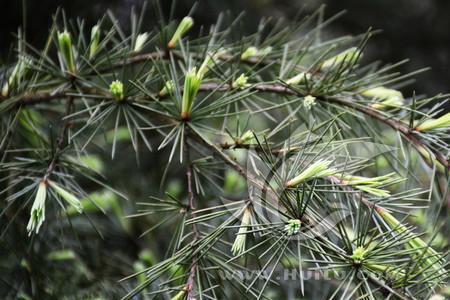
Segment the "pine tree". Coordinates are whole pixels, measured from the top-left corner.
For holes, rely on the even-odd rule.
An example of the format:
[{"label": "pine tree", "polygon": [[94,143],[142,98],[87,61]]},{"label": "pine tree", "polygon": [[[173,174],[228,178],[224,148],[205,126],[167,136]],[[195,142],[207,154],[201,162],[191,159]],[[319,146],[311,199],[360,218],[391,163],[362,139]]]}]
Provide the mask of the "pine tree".
[{"label": "pine tree", "polygon": [[209,30],[201,30],[193,16],[167,21],[162,16],[154,29],[142,28],[143,15],[132,14],[131,32],[125,31],[110,12],[90,28],[82,19],[67,20],[63,11],[57,11],[43,50],[30,45],[19,29],[14,61],[0,69],[0,151],[1,239],[2,299],[230,299],[443,299],[448,290],[448,274],[450,115],[444,108],[448,96],[403,95],[400,91],[419,71],[404,75],[395,70],[401,63],[383,66],[363,60],[364,49],[373,32],[324,40],[321,33],[334,19],[322,20],[323,8],[292,24],[262,20],[257,32],[242,37],[240,22],[223,13]]}]

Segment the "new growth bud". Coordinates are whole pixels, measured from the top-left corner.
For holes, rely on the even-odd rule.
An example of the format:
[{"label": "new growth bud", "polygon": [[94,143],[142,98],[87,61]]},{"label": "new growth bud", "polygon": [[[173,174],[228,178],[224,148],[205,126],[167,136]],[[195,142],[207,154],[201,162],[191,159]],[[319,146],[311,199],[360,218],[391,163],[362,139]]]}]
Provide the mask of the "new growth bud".
[{"label": "new growth bud", "polygon": [[123,84],[121,81],[117,80],[114,80],[110,85],[109,90],[111,94],[117,101],[121,101],[125,98]]},{"label": "new growth bud", "polygon": [[314,106],[316,105],[316,97],[309,95],[308,95],[304,98],[304,102],[303,103],[306,109],[309,110]]},{"label": "new growth bud", "polygon": [[158,94],[161,98],[165,97],[173,92],[175,88],[175,84],[174,84],[173,80],[170,80],[165,82],[163,87]]},{"label": "new growth bud", "polygon": [[286,84],[291,85],[296,85],[301,84],[307,82],[312,78],[311,74],[303,72],[302,72],[297,75],[287,80],[286,79]]},{"label": "new growth bud", "polygon": [[253,132],[250,130],[248,130],[240,136],[236,141],[236,143],[242,145],[247,144],[251,144],[255,142],[255,138]]},{"label": "new growth bud", "polygon": [[235,89],[244,89],[250,86],[250,84],[248,84],[248,78],[245,74],[241,74],[232,84],[232,88]]},{"label": "new growth bud", "polygon": [[381,87],[372,88],[364,91],[360,94],[363,96],[371,99],[377,101],[377,103],[372,103],[370,106],[375,109],[385,109],[391,107],[397,107],[403,105],[404,99],[402,93],[398,91],[393,89],[389,89],[381,86]]},{"label": "new growth bud", "polygon": [[75,75],[77,70],[76,66],[73,47],[71,37],[69,32],[65,30],[65,31],[62,32],[58,32],[58,37],[59,53],[64,63],[65,69],[69,72]]},{"label": "new growth bud", "polygon": [[45,204],[47,192],[47,184],[43,179],[39,184],[37,193],[32,206],[31,210],[30,217],[27,227],[28,234],[31,235],[33,231],[38,235],[39,230],[45,219]]},{"label": "new growth bud", "polygon": [[288,236],[290,236],[298,234],[299,231],[301,226],[301,221],[297,219],[290,219],[292,220],[288,220],[287,224],[285,225],[284,230]]},{"label": "new growth bud", "polygon": [[140,52],[143,48],[149,37],[149,33],[145,32],[145,33],[138,34],[138,35],[136,38],[136,39],[133,51],[136,52]]},{"label": "new growth bud", "polygon": [[220,58],[220,57],[227,51],[223,49],[219,49],[217,52],[213,53],[209,53],[207,54],[205,59],[199,69],[197,73],[197,74],[203,78],[207,73],[217,62]]},{"label": "new growth bud", "polygon": [[100,40],[100,34],[101,34],[99,25],[96,25],[92,27],[91,32],[91,36],[90,49],[89,58],[92,59],[95,55],[97,52]]},{"label": "new growth bud", "polygon": [[298,175],[287,182],[286,185],[288,188],[297,186],[302,183],[316,178],[322,178],[330,176],[336,173],[336,169],[330,167],[332,161],[323,160],[319,160],[309,166],[302,172]]},{"label": "new growth bud", "polygon": [[268,55],[272,51],[272,47],[267,47],[263,49],[259,49],[253,46],[249,47],[241,54],[241,60],[244,61],[248,61],[252,59],[260,59]]},{"label": "new growth bud", "polygon": [[73,207],[80,213],[83,211],[82,206],[78,198],[63,188],[61,187],[56,183],[52,181],[48,180],[48,183],[51,188],[55,190],[55,191],[61,198],[67,202]]},{"label": "new growth bud", "polygon": [[235,240],[232,247],[231,252],[232,250],[233,255],[242,254],[245,250],[246,241],[247,233],[249,230],[249,226],[253,225],[252,224],[252,213],[250,209],[246,207],[243,213],[240,227]]},{"label": "new growth bud", "polygon": [[351,257],[354,262],[354,263],[359,264],[363,261],[368,250],[363,247],[356,247],[353,252]]},{"label": "new growth bud", "polygon": [[449,130],[450,128],[450,112],[436,119],[430,119],[425,121],[416,127],[415,130],[423,132],[434,130],[438,130],[442,129],[445,130]]},{"label": "new growth bud", "polygon": [[371,178],[367,177],[344,174],[340,175],[340,179],[342,184],[350,186],[372,195],[380,197],[388,197],[391,193],[387,190],[378,188],[378,187],[392,184],[398,181],[398,178],[395,177],[395,173],[390,173],[388,174]]},{"label": "new growth bud", "polygon": [[194,102],[199,90],[202,81],[202,77],[197,73],[197,69],[194,67],[186,74],[183,93],[182,102],[181,118],[184,120],[189,120],[191,110]]},{"label": "new growth bud", "polygon": [[185,33],[191,29],[194,23],[192,18],[190,17],[184,17],[183,19],[178,26],[174,34],[169,42],[167,46],[170,50],[171,49],[175,48],[178,42],[185,34]]},{"label": "new growth bud", "polygon": [[19,60],[12,71],[8,79],[4,84],[1,91],[1,96],[5,97],[9,96],[10,92],[19,85],[22,79],[25,75],[27,70],[27,59],[19,56]]},{"label": "new growth bud", "polygon": [[356,47],[352,47],[352,48],[346,50],[340,53],[335,56],[328,59],[323,62],[320,68],[320,70],[324,71],[332,69],[332,68],[342,66],[340,65],[349,66],[355,64],[362,55],[361,51]]}]

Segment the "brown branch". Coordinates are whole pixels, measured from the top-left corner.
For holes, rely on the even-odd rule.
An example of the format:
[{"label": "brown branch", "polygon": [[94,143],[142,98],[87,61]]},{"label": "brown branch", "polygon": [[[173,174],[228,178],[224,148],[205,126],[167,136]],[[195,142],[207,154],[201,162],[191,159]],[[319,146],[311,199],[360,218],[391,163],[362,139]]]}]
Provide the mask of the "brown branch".
[{"label": "brown branch", "polygon": [[[359,105],[357,103],[336,97],[317,97],[317,100],[324,102],[331,103],[350,108],[360,112],[381,122],[395,130],[401,133],[410,144],[414,146],[419,153],[429,165],[431,165],[430,158],[422,151],[424,150],[428,153],[436,158],[438,162],[442,164],[445,168],[450,170],[450,163],[443,154],[438,151],[432,149],[418,138],[414,132],[406,124],[401,121],[388,117],[373,109],[365,106]],[[262,84],[258,85],[254,85],[248,89],[252,91],[287,95],[305,96],[292,90],[285,86],[277,84]],[[202,91],[210,91],[214,90],[221,91],[228,91],[233,88],[228,84],[222,85],[211,83],[202,85],[200,89]]]},{"label": "brown branch", "polygon": [[[316,100],[350,108],[360,112],[385,124],[403,135],[406,140],[415,148],[427,163],[432,166],[433,161],[430,162],[430,155],[434,156],[440,164],[450,171],[450,163],[443,154],[436,150],[432,149],[425,143],[420,140],[414,132],[403,122],[384,115],[376,110],[365,106],[360,105],[354,102],[337,97],[318,96]],[[305,96],[283,85],[277,84],[257,84],[249,88],[250,91],[279,94],[293,96]],[[66,91],[55,93],[56,94],[44,93],[32,95],[26,95],[22,98],[18,98],[17,103],[26,105],[33,104],[66,96],[70,92]],[[208,83],[200,85],[200,92],[215,91],[225,92],[233,89],[230,84],[225,84]]]},{"label": "brown branch", "polygon": [[[190,157],[190,149],[189,145],[187,141],[187,130],[185,131],[184,148],[187,166],[186,173],[187,182],[188,198],[188,208],[191,218],[196,218],[195,205],[195,201],[192,183],[192,163]],[[186,286],[188,300],[194,299],[194,295],[195,279],[198,267],[198,258],[196,254],[193,257],[190,271]],[[193,244],[195,246],[197,241],[200,239],[200,233],[195,222],[192,222],[192,230],[194,235]]]},{"label": "brown branch", "polygon": [[[63,124],[60,129],[59,135],[57,139],[57,143],[55,151],[54,151],[52,159],[47,169],[43,178],[43,181],[46,182],[53,172],[56,167],[57,161],[59,157],[60,153],[63,149],[64,147],[65,137],[67,133],[67,131],[71,125],[71,123],[67,120],[63,120]],[[71,112],[73,105],[73,97],[68,97],[67,107],[66,109],[65,116],[68,116]]]}]

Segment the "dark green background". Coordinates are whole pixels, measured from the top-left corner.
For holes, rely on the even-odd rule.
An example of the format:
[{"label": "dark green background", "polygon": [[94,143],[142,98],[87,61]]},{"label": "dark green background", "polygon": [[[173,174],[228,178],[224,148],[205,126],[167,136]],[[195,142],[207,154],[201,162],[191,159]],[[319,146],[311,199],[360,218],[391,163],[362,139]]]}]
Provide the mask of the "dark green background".
[{"label": "dark green background", "polygon": [[[431,71],[417,77],[418,82],[413,87],[418,93],[435,94],[441,92],[449,92],[450,66],[450,1],[446,0],[326,0],[319,1],[307,0],[204,0],[199,2],[195,16],[197,23],[209,24],[215,21],[218,12],[228,10],[236,16],[243,11],[247,12],[244,19],[249,31],[253,29],[261,16],[285,17],[293,18],[302,8],[306,14],[321,4],[327,4],[326,16],[330,17],[336,13],[345,9],[347,13],[334,23],[332,35],[345,34],[357,34],[365,31],[370,27],[384,30],[381,34],[373,38],[370,42],[366,59],[379,59],[385,62],[395,62],[408,57],[412,61],[400,69],[405,72],[428,66],[432,67]],[[109,8],[127,25],[131,6],[142,7],[143,0],[27,0],[27,31],[29,40],[38,46],[44,39],[51,21],[51,15],[58,6],[64,7],[69,16],[80,16],[92,23]],[[0,40],[2,61],[6,60],[13,40],[12,35],[22,23],[22,9],[21,0],[2,0],[0,23]],[[183,17],[190,9],[195,1],[189,0],[177,0],[176,16]],[[170,0],[161,0],[165,13],[169,12]],[[153,22],[154,17],[147,17],[148,26]],[[404,90],[409,97],[412,91],[411,87]],[[152,9],[151,0],[148,9]]]}]

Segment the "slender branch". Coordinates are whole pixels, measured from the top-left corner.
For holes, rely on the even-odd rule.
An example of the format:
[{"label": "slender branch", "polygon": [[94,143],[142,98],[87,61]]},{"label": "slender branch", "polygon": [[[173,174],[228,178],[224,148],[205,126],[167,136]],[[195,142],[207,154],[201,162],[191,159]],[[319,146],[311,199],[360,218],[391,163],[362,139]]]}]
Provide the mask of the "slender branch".
[{"label": "slender branch", "polygon": [[[71,126],[69,120],[63,120],[63,124],[60,129],[59,135],[57,139],[57,143],[55,151],[54,151],[52,159],[47,169],[43,178],[44,181],[46,182],[56,167],[57,161],[59,157],[60,153],[64,147],[65,136],[66,136],[68,128]],[[73,104],[73,97],[68,97],[68,100],[66,109],[65,116],[68,116],[71,112],[71,111]]]},{"label": "slender branch", "polygon": [[[450,170],[450,163],[443,154],[436,150],[431,148],[417,137],[414,132],[403,122],[384,115],[376,110],[342,98],[336,97],[320,96],[316,98],[320,101],[350,108],[360,112],[385,124],[403,135],[408,142],[414,147],[428,164],[432,167],[432,162],[427,154],[432,155],[446,168]],[[21,98],[17,98],[17,103],[27,105],[64,97],[71,93],[68,91],[62,91],[57,93],[37,93],[33,95],[25,95]],[[249,88],[250,91],[296,96],[305,96],[285,86],[278,84],[258,84]],[[230,91],[233,89],[231,85],[227,84],[206,83],[201,85],[200,92],[215,91],[222,91],[220,92]],[[94,90],[88,90],[92,94],[96,94],[99,92]],[[103,92],[101,96],[106,96]]]},{"label": "slender branch", "polygon": [[[450,170],[450,163],[443,154],[436,150],[430,148],[426,143],[422,142],[406,124],[398,120],[388,117],[373,109],[338,97],[316,97],[319,101],[331,103],[354,109],[387,125],[393,129],[401,133],[410,144],[414,146],[419,153],[429,165],[431,164],[430,159],[423,151],[424,150],[428,153],[435,156],[436,158],[445,168]],[[288,95],[305,96],[292,90],[285,86],[276,84],[261,84],[259,85],[255,85],[249,89],[253,91]],[[212,83],[202,85],[200,89],[202,91],[214,90],[223,91],[227,91],[233,88],[229,85],[219,85]]]},{"label": "slender branch", "polygon": [[[192,163],[190,157],[190,150],[189,145],[187,141],[187,130],[185,131],[184,148],[187,166],[186,173],[187,182],[188,198],[188,207],[190,215],[193,219],[196,217],[195,206],[195,201],[193,189],[192,184]],[[187,299],[189,300],[194,299],[194,293],[195,279],[198,267],[198,260],[197,255],[194,255],[189,275],[186,286],[187,292]],[[195,222],[193,222],[192,225],[193,235],[194,233],[193,246],[200,238],[200,233]]]}]

